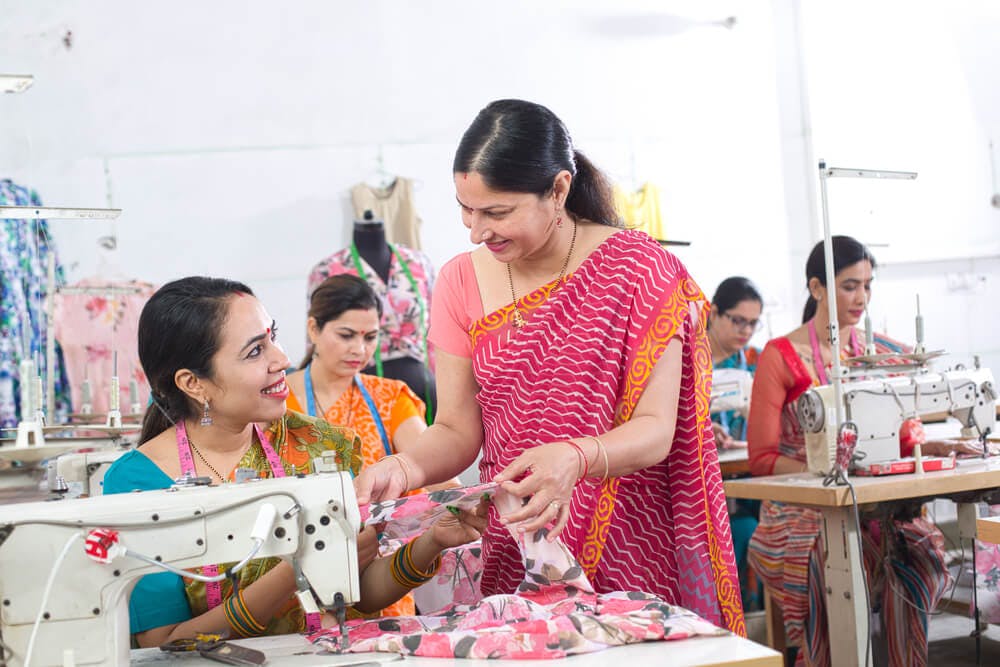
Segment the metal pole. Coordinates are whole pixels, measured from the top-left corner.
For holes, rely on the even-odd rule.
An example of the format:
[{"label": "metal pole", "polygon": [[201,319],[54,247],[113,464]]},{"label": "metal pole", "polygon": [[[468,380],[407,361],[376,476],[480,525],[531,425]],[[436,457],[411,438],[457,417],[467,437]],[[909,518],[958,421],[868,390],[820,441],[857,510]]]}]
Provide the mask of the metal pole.
[{"label": "metal pole", "polygon": [[821,159],[819,163],[819,173],[824,243],[824,255],[826,278],[826,288],[829,319],[829,337],[832,349],[832,367],[831,384],[833,388],[836,417],[834,432],[838,433],[841,426],[844,422],[844,410],[841,381],[842,377],[842,370],[840,359],[839,323],[837,313],[835,273],[831,232],[829,222],[826,179],[828,174],[825,160]]}]

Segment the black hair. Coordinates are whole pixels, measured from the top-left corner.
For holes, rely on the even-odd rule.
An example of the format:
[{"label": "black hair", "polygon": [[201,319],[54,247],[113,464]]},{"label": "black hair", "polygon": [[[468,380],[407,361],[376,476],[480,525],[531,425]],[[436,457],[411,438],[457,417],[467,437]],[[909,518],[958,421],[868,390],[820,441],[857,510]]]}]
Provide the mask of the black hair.
[{"label": "black hair", "polygon": [[[325,279],[311,294],[308,316],[314,318],[319,329],[323,328],[327,322],[337,319],[345,312],[351,310],[376,310],[380,321],[383,310],[382,301],[366,281],[351,274],[338,274]],[[306,354],[298,368],[303,368],[311,361],[315,348],[310,342],[307,346]]]},{"label": "black hair", "polygon": [[725,279],[718,286],[712,299],[712,303],[720,314],[724,313],[744,301],[751,300],[763,305],[763,301],[760,293],[754,283],[745,277],[734,276]]},{"label": "black hair", "polygon": [[[844,269],[866,259],[870,263],[873,270],[876,266],[876,262],[874,256],[864,244],[850,236],[831,236],[835,276]],[[827,281],[824,252],[824,242],[820,240],[811,251],[806,263],[806,277],[807,285],[812,278],[817,278],[822,286],[827,287]],[[802,322],[806,323],[816,315],[817,303],[810,292],[805,304]]]},{"label": "black hair", "polygon": [[514,99],[493,101],[480,111],[461,139],[453,163],[453,173],[478,173],[490,189],[506,192],[532,193],[541,197],[551,192],[557,174],[566,169],[573,177],[564,209],[576,220],[587,220],[609,226],[623,227],[621,220],[614,208],[612,189],[607,177],[587,158],[574,148],[567,128],[553,112],[540,104]]},{"label": "black hair", "polygon": [[147,408],[139,441],[139,445],[163,432],[179,420],[196,416],[198,410],[191,400],[174,382],[177,370],[188,369],[199,377],[212,377],[212,360],[221,345],[220,334],[228,314],[228,301],[237,294],[254,295],[249,287],[239,282],[217,278],[194,276],[180,279],[166,284],[156,291],[143,308],[138,323],[138,353],[143,370],[149,383],[154,404]]}]

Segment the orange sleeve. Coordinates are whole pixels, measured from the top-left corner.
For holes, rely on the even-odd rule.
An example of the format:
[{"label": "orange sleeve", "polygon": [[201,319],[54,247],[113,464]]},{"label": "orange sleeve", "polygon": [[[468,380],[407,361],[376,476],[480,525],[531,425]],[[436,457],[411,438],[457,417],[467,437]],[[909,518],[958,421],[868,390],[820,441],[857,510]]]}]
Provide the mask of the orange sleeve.
[{"label": "orange sleeve", "polygon": [[409,386],[404,383],[400,382],[400,391],[393,404],[390,415],[389,425],[390,439],[394,438],[397,428],[408,419],[415,416],[423,420],[425,416],[425,406],[423,401],[419,399]]},{"label": "orange sleeve", "polygon": [[794,388],[795,378],[785,362],[780,351],[772,342],[765,347],[759,359],[753,381],[748,422],[748,451],[751,474],[755,476],[770,475],[779,456],[779,445],[781,433],[781,413],[790,390]]}]

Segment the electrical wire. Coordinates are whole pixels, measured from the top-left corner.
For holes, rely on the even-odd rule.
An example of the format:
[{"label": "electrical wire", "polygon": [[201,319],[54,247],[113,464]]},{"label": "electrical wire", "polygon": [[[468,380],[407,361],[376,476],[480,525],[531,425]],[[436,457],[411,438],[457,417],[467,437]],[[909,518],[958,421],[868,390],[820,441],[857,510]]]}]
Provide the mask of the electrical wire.
[{"label": "electrical wire", "polygon": [[254,544],[247,556],[225,572],[214,576],[208,576],[194,573],[188,570],[181,569],[153,558],[126,548],[124,555],[161,568],[169,572],[194,580],[208,583],[222,581],[232,574],[236,573],[243,569],[251,559],[253,559],[262,547],[264,540],[254,538]]},{"label": "electrical wire", "polygon": [[74,532],[67,541],[54,562],[42,594],[40,605],[32,630],[27,647],[23,667],[30,667],[30,662],[32,657],[34,646],[37,635],[56,576],[65,558],[74,542],[83,535],[78,532]]}]

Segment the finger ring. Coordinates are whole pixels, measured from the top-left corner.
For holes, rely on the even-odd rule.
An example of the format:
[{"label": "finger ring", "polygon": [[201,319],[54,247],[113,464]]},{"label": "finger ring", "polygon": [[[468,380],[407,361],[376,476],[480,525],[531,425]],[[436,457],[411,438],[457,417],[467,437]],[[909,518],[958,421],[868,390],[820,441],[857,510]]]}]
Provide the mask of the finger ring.
[{"label": "finger ring", "polygon": [[561,504],[559,500],[554,500],[549,503],[550,508],[551,507],[552,507],[558,512],[561,507]]}]

